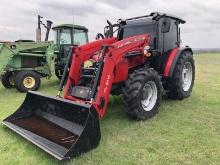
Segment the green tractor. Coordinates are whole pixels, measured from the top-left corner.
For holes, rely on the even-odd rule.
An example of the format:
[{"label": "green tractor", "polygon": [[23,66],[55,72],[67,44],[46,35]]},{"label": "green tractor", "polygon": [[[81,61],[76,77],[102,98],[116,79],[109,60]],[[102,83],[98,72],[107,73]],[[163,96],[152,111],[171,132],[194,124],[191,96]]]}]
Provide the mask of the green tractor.
[{"label": "green tractor", "polygon": [[[67,61],[68,53],[71,46],[76,45],[80,45],[84,44],[88,42],[88,29],[83,26],[69,24],[65,24],[53,27],[55,34],[55,38],[54,42],[48,42],[48,38],[52,23],[51,21],[47,21],[47,25],[43,24],[40,19],[43,17],[38,16],[37,41],[27,40],[20,40],[13,42],[0,42],[0,74],[2,85],[6,88],[10,88],[15,87],[18,91],[22,92],[26,92],[29,90],[35,91],[39,89],[41,82],[41,78],[49,78],[53,75],[51,70],[53,61],[55,62],[55,74],[59,79],[62,75],[65,64]],[[41,40],[41,32],[40,25],[42,23],[47,30],[45,40],[43,43]]]},{"label": "green tractor", "polygon": [[65,65],[68,61],[68,53],[70,50],[71,46],[76,45],[81,45],[85,44],[89,42],[88,37],[88,30],[86,27],[78,25],[66,24],[61,24],[63,25],[56,26],[52,28],[54,30],[55,34],[55,42],[54,40],[55,48],[55,56],[56,54],[55,63],[55,73],[58,78],[61,79],[64,69]]}]

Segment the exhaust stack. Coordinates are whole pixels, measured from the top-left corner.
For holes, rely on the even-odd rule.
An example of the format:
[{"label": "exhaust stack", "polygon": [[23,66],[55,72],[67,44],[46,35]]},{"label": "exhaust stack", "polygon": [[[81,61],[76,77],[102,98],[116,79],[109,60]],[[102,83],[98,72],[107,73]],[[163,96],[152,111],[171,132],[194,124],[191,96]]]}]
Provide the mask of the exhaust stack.
[{"label": "exhaust stack", "polygon": [[37,42],[41,42],[41,25],[43,25],[44,26],[46,30],[45,41],[48,41],[50,29],[51,29],[53,22],[49,20],[46,21],[46,24],[43,23],[41,19],[44,18],[42,16],[38,15],[38,26],[36,30],[36,40]]},{"label": "exhaust stack", "polygon": [[42,22],[41,19],[42,18],[44,18],[42,16],[38,15],[38,26],[36,30],[36,40],[37,42],[41,42],[41,26],[40,26]]},{"label": "exhaust stack", "polygon": [[53,23],[53,22],[49,20],[45,21],[47,22],[46,29],[47,31],[46,32],[45,41],[48,41],[49,35],[50,30]]}]

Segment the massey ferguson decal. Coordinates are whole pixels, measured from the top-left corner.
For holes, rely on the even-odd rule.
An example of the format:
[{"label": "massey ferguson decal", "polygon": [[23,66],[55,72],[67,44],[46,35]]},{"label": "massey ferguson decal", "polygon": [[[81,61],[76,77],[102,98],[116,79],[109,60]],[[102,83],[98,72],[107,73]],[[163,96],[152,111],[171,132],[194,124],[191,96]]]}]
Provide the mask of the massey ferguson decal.
[{"label": "massey ferguson decal", "polygon": [[119,44],[117,48],[120,48],[133,43],[136,42],[143,41],[147,38],[142,36],[140,37],[130,39],[127,41],[123,43],[121,43],[120,46]]},{"label": "massey ferguson decal", "polygon": [[108,89],[109,83],[110,77],[111,79],[110,73],[107,77],[107,79],[105,83],[104,93],[106,93]]}]

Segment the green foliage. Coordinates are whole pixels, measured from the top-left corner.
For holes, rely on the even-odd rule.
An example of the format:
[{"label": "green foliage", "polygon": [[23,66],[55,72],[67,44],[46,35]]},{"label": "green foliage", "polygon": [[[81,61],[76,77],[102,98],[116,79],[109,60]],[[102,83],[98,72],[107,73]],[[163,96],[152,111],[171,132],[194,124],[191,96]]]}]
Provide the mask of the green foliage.
[{"label": "green foliage", "polygon": [[[99,147],[89,152],[69,161],[64,162],[64,164],[143,164],[199,164],[218,164],[220,161],[220,96],[220,54],[199,54],[195,55],[196,67],[196,77],[194,89],[191,97],[182,101],[178,101],[170,100],[163,96],[162,103],[159,113],[153,118],[144,122],[135,122],[128,119],[122,111],[122,102],[120,97],[111,97],[110,102],[106,116],[100,122],[102,137]],[[0,164],[61,164],[61,163],[40,149],[0,124]],[[4,119],[16,110],[22,102],[25,96],[14,89],[7,90],[0,86],[0,120]],[[50,95],[56,95],[56,90],[59,83],[54,76],[51,80],[44,80],[42,85],[39,91]]]}]

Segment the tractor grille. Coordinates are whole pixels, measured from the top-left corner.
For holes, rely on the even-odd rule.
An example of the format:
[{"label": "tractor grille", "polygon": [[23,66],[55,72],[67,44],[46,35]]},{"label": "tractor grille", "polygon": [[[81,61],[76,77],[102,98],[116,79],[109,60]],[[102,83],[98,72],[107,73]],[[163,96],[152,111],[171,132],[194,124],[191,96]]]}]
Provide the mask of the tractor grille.
[{"label": "tractor grille", "polygon": [[37,67],[38,65],[38,58],[36,57],[22,57],[21,60],[22,67],[24,68]]}]

